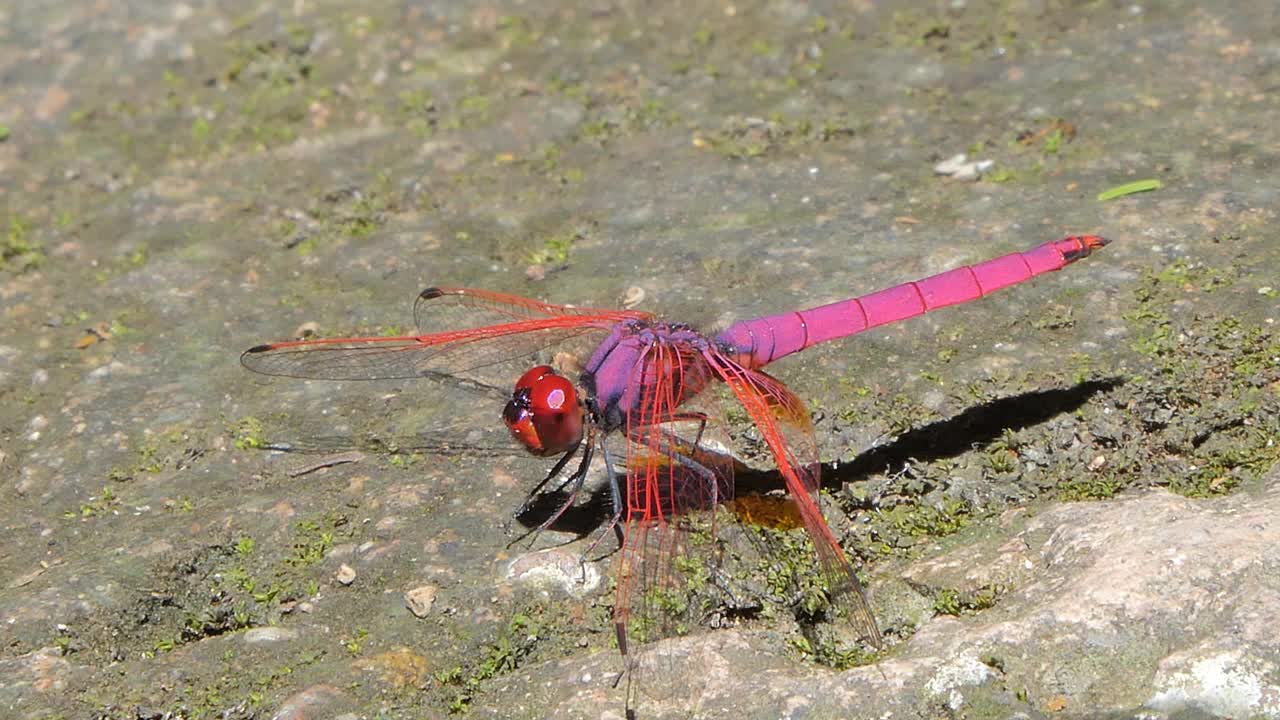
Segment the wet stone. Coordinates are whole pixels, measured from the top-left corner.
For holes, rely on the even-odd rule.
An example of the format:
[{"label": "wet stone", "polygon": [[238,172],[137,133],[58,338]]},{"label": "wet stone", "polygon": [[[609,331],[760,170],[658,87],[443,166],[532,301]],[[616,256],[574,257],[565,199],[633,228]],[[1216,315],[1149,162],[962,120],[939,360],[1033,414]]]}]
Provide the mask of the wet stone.
[{"label": "wet stone", "polygon": [[13,366],[18,358],[21,357],[21,352],[16,348],[10,346],[0,345],[0,380],[4,380],[7,376],[9,368]]},{"label": "wet stone", "polygon": [[1145,703],[1150,709],[1171,714],[1206,710],[1220,717],[1236,718],[1255,717],[1280,717],[1280,695],[1268,688],[1267,676],[1273,677],[1278,667],[1268,660],[1235,650],[1217,650],[1205,648],[1195,652],[1175,655],[1164,660],[1152,683],[1158,691]]},{"label": "wet stone", "polygon": [[110,379],[115,376],[129,373],[132,369],[127,364],[114,360],[107,364],[96,368],[88,373],[87,379],[91,381],[100,381]]},{"label": "wet stone", "polygon": [[[1274,717],[1280,676],[1276,498],[1252,480],[1276,459],[1278,242],[1276,0],[1208,3],[828,3],[363,3],[293,2],[282,15],[261,3],[16,3],[3,15],[0,152],[7,216],[0,219],[0,462],[6,488],[0,545],[0,718],[150,717],[447,717],[453,704],[469,717],[623,717],[628,682],[636,680],[637,717]],[[603,586],[620,581],[655,611],[684,598],[612,572],[620,557],[606,536],[585,574],[579,558],[609,510],[600,454],[561,531],[538,539],[564,554],[525,554],[495,527],[550,467],[512,447],[499,415],[520,368],[474,367],[498,393],[415,377],[373,383],[265,377],[239,367],[240,350],[293,336],[416,333],[413,293],[446,282],[593,307],[645,309],[704,328],[819,305],[1072,234],[1096,232],[1115,240],[1094,259],[988,298],[816,349],[770,367],[816,418],[824,487],[857,484],[823,511],[866,581],[891,652],[847,673],[816,665],[794,649],[802,637],[820,657],[845,658],[843,612],[808,619],[793,612],[801,586],[774,598],[772,573],[800,556],[717,526],[714,551],[750,573],[714,575],[670,647],[673,680],[622,671]],[[252,448],[261,441],[435,444],[438,429],[450,449],[290,475],[321,460]],[[767,448],[722,386],[706,402],[753,481],[777,481]],[[563,370],[591,356],[590,336],[543,345],[537,357]],[[352,663],[379,657],[422,691],[394,689]],[[1164,187],[1103,202],[1099,192],[1148,177]],[[1235,492],[1224,499],[1178,499],[1143,489],[1189,482],[1192,494]],[[432,663],[420,683],[416,659],[391,652],[400,639]],[[529,633],[491,633],[530,611]],[[926,532],[902,553],[888,543],[918,527]],[[943,178],[932,167],[960,151],[969,155]],[[1058,506],[1058,495],[1100,499]]]}]

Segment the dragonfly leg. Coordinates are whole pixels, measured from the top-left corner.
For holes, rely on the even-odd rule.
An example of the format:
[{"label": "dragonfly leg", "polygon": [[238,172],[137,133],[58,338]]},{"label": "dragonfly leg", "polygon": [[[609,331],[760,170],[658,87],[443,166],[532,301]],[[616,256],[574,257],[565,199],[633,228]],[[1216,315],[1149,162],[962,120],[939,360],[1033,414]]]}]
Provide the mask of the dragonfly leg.
[{"label": "dragonfly leg", "polygon": [[[509,535],[512,521],[519,518],[529,510],[534,500],[548,483],[559,475],[577,453],[579,446],[575,445],[560,458],[548,473],[526,496],[520,505],[511,513],[509,518],[504,523],[504,531]],[[557,486],[556,491],[561,489],[573,478],[571,477]],[[580,462],[579,467],[574,474],[583,471],[584,465]]]},{"label": "dragonfly leg", "polygon": [[[554,491],[558,492],[569,486],[568,497],[552,515],[536,527],[524,532],[509,543],[509,547],[528,537],[542,532],[559,520],[568,509],[574,505],[578,494],[584,485],[591,461],[594,456],[594,430],[589,430],[584,444],[580,441],[565,457],[571,456],[578,448],[582,449],[581,458],[575,471],[558,485]],[[558,472],[554,468],[552,473],[535,487],[534,493],[539,492],[546,482]],[[516,515],[520,515],[532,501],[533,493]],[[557,467],[562,469],[564,463],[557,463]]]},{"label": "dragonfly leg", "polygon": [[720,491],[720,479],[713,470],[691,458],[678,452],[672,451],[669,455],[683,467],[697,474],[709,485],[711,494],[710,501],[707,509],[715,508],[721,502]]},{"label": "dragonfly leg", "polygon": [[569,496],[556,512],[537,527],[533,532],[540,532],[546,529],[556,522],[574,503],[578,494],[584,485],[590,462],[594,455],[593,444],[589,442],[583,449],[582,458],[578,467],[573,474],[558,486],[556,490],[559,491],[570,485]]},{"label": "dragonfly leg", "polygon": [[[666,454],[682,467],[698,476],[710,489],[709,503],[706,509],[715,508],[721,501],[721,485],[722,477],[710,468],[678,450],[681,444],[687,444],[683,439],[664,430],[659,433],[664,438],[657,443],[657,449]],[[583,553],[580,558],[585,578],[585,565],[588,558],[603,538],[611,529],[615,532],[620,548],[625,540],[622,520],[624,505],[620,482],[611,457],[606,448],[601,444],[601,451],[604,457],[614,512],[606,525]],[[705,421],[705,415],[698,413],[688,413],[680,419]]]},{"label": "dragonfly leg", "polygon": [[624,539],[621,520],[624,507],[623,499],[618,475],[614,468],[613,460],[605,446],[601,442],[600,449],[604,459],[613,512],[608,522],[601,530],[580,557],[580,563],[585,577],[585,566],[588,558],[602,539],[612,530],[617,536],[619,547],[621,547]]},{"label": "dragonfly leg", "polygon": [[679,412],[671,415],[665,422],[698,422],[698,429],[692,444],[695,447],[700,445],[702,435],[708,423],[708,417],[705,413],[699,412]]},{"label": "dragonfly leg", "polygon": [[[711,509],[730,498],[727,494],[722,498],[722,482],[726,491],[732,487],[731,471],[728,478],[694,458],[705,457],[715,460],[719,454],[700,448],[699,442],[707,421],[707,416],[702,413],[679,413],[671,416],[671,420],[701,422],[696,440],[692,443],[665,429],[659,429],[655,449],[666,455],[686,469],[696,474],[709,486],[710,498],[705,507],[685,508],[689,509]],[[649,439],[637,436],[632,438],[632,442],[644,442]]]}]

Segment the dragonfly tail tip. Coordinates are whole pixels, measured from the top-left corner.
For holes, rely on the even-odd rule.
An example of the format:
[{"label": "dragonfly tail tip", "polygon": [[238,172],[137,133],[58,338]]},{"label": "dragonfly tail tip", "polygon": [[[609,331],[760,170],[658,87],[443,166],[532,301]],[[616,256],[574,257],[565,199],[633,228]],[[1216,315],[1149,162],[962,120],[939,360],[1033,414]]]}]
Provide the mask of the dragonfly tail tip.
[{"label": "dragonfly tail tip", "polygon": [[1064,258],[1068,263],[1088,257],[1092,252],[1105,246],[1111,242],[1104,237],[1093,235],[1080,235],[1066,238],[1063,242],[1075,245],[1064,253]]},{"label": "dragonfly tail tip", "polygon": [[245,355],[259,353],[267,351],[271,349],[273,345],[267,344],[261,344],[250,348],[244,352]]},{"label": "dragonfly tail tip", "polygon": [[419,299],[426,300],[435,299],[442,296],[444,293],[441,288],[433,286],[425,289],[419,294]]}]

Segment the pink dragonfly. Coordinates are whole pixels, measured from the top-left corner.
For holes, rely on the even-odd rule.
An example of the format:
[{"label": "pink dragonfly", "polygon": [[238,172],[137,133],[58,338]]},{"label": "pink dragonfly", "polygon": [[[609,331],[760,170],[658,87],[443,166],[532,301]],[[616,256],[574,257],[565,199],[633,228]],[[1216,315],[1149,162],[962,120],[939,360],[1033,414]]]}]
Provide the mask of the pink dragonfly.
[{"label": "pink dragonfly", "polygon": [[[719,419],[704,390],[714,383],[723,383],[746,411],[770,452],[815,549],[830,598],[865,639],[880,648],[883,640],[855,572],[818,506],[819,460],[809,413],[796,395],[760,368],[808,347],[973,299],[1061,268],[1108,244],[1104,237],[1073,236],[838,303],[738,322],[712,336],[640,311],[567,307],[489,291],[451,287],[429,287],[418,296],[415,312],[419,335],[320,339],[256,345],[241,355],[242,365],[262,374],[314,379],[359,380],[440,377],[490,385],[509,381],[529,359],[551,348],[585,348],[591,351],[576,384],[546,364],[520,374],[501,417],[515,439],[534,455],[561,458],[531,493],[522,508],[577,457],[578,465],[560,484],[570,489],[568,501],[540,527],[547,527],[574,502],[595,452],[603,453],[614,505],[612,528],[621,523],[622,546],[617,570],[614,615],[617,642],[627,669],[633,668],[627,625],[643,617],[643,641],[662,635],[661,593],[680,589],[675,560],[691,552],[685,517],[712,510],[733,497],[732,462],[704,445],[704,430]],[[609,448],[620,437],[625,448],[620,465]]]}]

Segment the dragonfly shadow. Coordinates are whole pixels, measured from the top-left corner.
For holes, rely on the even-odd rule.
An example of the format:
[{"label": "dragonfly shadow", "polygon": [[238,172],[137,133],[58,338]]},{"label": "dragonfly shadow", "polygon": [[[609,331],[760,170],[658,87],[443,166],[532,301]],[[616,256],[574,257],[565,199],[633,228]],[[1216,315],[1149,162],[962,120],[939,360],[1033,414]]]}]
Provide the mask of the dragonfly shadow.
[{"label": "dragonfly shadow", "polygon": [[911,462],[924,462],[957,456],[994,441],[1007,431],[1014,431],[1044,422],[1058,415],[1075,411],[1094,396],[1123,384],[1123,378],[1116,377],[1090,381],[1070,387],[1036,391],[999,399],[970,408],[955,416],[910,430],[886,444],[873,447],[861,453],[851,461],[824,473],[824,483],[836,487],[866,478],[876,472],[895,472]]},{"label": "dragonfly shadow", "polygon": [[[564,510],[559,517],[548,529],[573,534],[579,538],[586,537],[607,523],[614,514],[609,490],[606,486],[592,490],[587,496],[586,500],[579,500]],[[515,518],[516,522],[527,530],[532,530],[556,514],[571,498],[567,493],[559,491],[545,491],[533,497],[525,511]]]},{"label": "dragonfly shadow", "polygon": [[[1017,430],[1044,422],[1058,415],[1076,410],[1097,394],[1123,384],[1123,378],[1107,378],[1085,382],[1071,387],[1036,391],[999,399],[972,407],[952,417],[915,428],[882,445],[875,446],[860,453],[853,460],[824,468],[822,475],[823,485],[837,490],[847,483],[863,480],[878,472],[893,473],[912,462],[924,462],[957,456],[993,441],[1009,430]],[[777,471],[739,473],[736,484],[738,494],[763,493],[783,488],[783,482]]]}]

